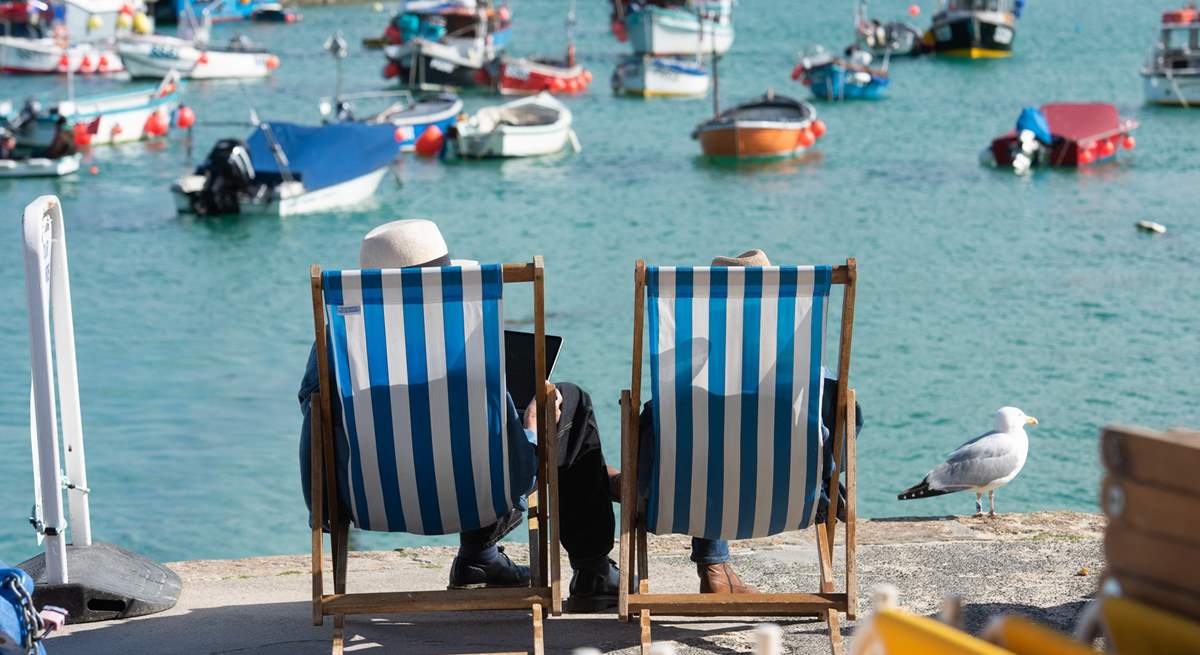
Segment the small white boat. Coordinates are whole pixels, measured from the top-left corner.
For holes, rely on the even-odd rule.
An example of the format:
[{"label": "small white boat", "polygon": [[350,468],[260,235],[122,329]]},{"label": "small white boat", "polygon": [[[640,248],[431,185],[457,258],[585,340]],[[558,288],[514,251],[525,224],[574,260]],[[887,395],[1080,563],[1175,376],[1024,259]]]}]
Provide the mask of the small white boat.
[{"label": "small white boat", "polygon": [[622,94],[646,96],[691,97],[707,95],[710,85],[710,76],[706,68],[695,59],[643,56],[636,55],[627,58],[619,63],[613,74],[612,85],[614,92]]},{"label": "small white boat", "polygon": [[239,37],[224,45],[217,45],[201,39],[193,41],[165,35],[129,35],[118,40],[117,49],[127,71],[133,78],[159,78],[171,70],[177,71],[186,79],[214,79],[263,78],[269,76],[279,65],[279,57]]},{"label": "small white boat", "polygon": [[115,48],[108,44],[83,42],[73,44],[68,48],[61,47],[52,37],[34,39],[0,36],[0,72],[31,74],[64,74],[68,72],[79,74],[110,74],[124,71],[122,61]]},{"label": "small white boat", "polygon": [[721,55],[730,49],[734,40],[734,30],[731,18],[731,1],[722,0],[713,7],[715,11],[709,12],[688,7],[662,7],[654,5],[647,5],[629,14],[626,19],[628,38],[635,52],[639,54],[672,55],[694,55],[698,52]]},{"label": "small white boat", "polygon": [[176,74],[170,73],[158,85],[116,94],[79,98],[72,101],[63,101],[44,109],[26,109],[17,119],[22,123],[14,129],[21,146],[36,148],[50,147],[60,127],[58,123],[60,118],[65,119],[65,127],[73,131],[76,146],[128,143],[166,135],[171,126],[171,117],[179,106],[183,84]]},{"label": "small white boat", "polygon": [[559,153],[569,145],[579,150],[578,142],[572,130],[572,116],[570,111],[549,93],[544,92],[534,96],[525,97],[505,104],[482,108],[467,120],[458,122],[452,132],[450,140],[459,156],[464,158],[527,157]]},{"label": "small white boat", "polygon": [[400,150],[394,138],[395,128],[389,124],[368,125],[350,120],[318,126],[305,126],[288,123],[260,123],[248,140],[225,139],[218,142],[205,160],[192,174],[181,177],[171,186],[178,212],[198,215],[243,214],[265,214],[283,216],[333,210],[361,204],[373,196]]},{"label": "small white boat", "polygon": [[1160,39],[1151,55],[1150,60],[1141,73],[1144,79],[1144,95],[1147,103],[1188,107],[1200,106],[1200,39],[1200,12],[1192,3],[1184,8],[1162,12]]},{"label": "small white boat", "polygon": [[60,177],[77,172],[80,166],[80,154],[72,154],[58,158],[31,157],[20,159],[0,159],[0,178]]}]

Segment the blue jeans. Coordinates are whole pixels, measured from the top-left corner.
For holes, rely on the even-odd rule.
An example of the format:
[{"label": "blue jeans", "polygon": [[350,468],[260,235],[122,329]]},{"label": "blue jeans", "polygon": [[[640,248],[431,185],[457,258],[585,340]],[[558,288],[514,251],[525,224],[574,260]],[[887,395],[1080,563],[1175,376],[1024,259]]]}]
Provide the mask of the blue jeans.
[{"label": "blue jeans", "polygon": [[715,540],[693,537],[692,542],[692,551],[691,560],[699,564],[719,564],[729,561],[729,548],[728,541],[721,539]]}]

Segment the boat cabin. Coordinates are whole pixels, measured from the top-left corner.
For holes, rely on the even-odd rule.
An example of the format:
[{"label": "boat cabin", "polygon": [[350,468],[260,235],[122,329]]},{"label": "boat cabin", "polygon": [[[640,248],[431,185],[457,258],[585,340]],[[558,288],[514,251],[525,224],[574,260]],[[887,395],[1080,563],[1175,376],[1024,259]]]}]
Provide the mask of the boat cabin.
[{"label": "boat cabin", "polygon": [[1200,68],[1200,13],[1193,4],[1182,9],[1163,12],[1160,39],[1156,49],[1153,64],[1154,68],[1169,70],[1173,72]]},{"label": "boat cabin", "polygon": [[945,0],[945,4],[943,10],[949,12],[977,12],[1012,13],[1014,12],[1018,3],[1017,0]]}]

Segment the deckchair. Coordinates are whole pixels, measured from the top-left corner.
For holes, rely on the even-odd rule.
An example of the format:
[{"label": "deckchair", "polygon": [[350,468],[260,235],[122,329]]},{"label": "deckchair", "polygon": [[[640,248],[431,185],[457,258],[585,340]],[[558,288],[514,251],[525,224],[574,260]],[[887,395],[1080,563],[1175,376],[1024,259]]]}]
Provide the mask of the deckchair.
[{"label": "deckchair", "polygon": [[[622,392],[621,580],[618,611],[622,620],[640,616],[642,653],[649,651],[651,613],[685,616],[821,616],[827,622],[832,652],[842,650],[838,612],[856,615],[855,522],[855,400],[848,383],[856,280],[855,260],[839,266],[722,268],[636,266],[633,350],[631,388]],[[815,529],[820,572],[819,591],[812,593],[736,594],[650,594],[646,531],[728,539],[757,538],[810,526],[815,522],[826,461],[830,460],[827,519]],[[824,445],[821,417],[825,318],[832,286],[844,285],[831,456]],[[644,315],[648,311],[654,439],[644,444],[639,437]],[[832,563],[839,494],[838,485],[843,471],[846,479],[846,587],[835,593]],[[653,469],[645,483],[649,497],[641,500],[638,466],[641,448],[652,449]]]},{"label": "deckchair", "polygon": [[[313,312],[320,386],[312,402],[312,449],[311,454],[313,623],[321,626],[325,616],[334,616],[333,653],[342,653],[344,615],[525,609],[532,612],[534,654],[543,654],[542,623],[544,613],[561,614],[555,439],[550,430],[554,407],[545,400],[554,388],[546,382],[543,265],[539,256],[530,263],[371,270],[311,270]],[[528,588],[347,593],[348,528],[430,535],[458,533],[488,525],[505,516],[528,480],[513,479],[515,465],[506,442],[506,405],[502,300],[505,283],[533,283],[536,395],[540,411],[537,420],[537,483],[529,498],[529,530],[532,582]],[[333,594],[325,593],[322,551],[325,519],[331,528]],[[335,405],[340,409],[346,439],[336,445],[332,420]]]}]

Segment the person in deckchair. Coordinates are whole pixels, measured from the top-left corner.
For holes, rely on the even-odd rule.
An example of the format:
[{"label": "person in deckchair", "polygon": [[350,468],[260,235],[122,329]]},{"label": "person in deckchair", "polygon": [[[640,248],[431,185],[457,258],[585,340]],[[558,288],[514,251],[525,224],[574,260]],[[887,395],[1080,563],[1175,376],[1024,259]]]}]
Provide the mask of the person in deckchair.
[{"label": "person in deckchair", "polygon": [[[556,407],[561,541],[574,571],[566,610],[574,612],[600,611],[617,606],[618,571],[609,556],[614,544],[615,518],[613,508],[616,471],[606,466],[590,395],[572,383],[557,382]],[[517,506],[496,524],[460,534],[460,546],[449,573],[449,589],[526,586],[530,581],[529,567],[513,563],[498,542],[521,523],[523,509]],[[452,265],[445,240],[434,222],[417,219],[393,221],[376,227],[363,238],[360,251],[360,266],[364,269],[385,268],[438,267]],[[306,505],[311,508],[309,477],[311,395],[319,389],[315,345],[310,353],[298,396],[303,416],[299,451],[302,485]],[[531,403],[521,418],[509,395],[508,418],[509,449],[531,448],[536,430],[536,411]],[[338,404],[333,404],[335,439],[345,440]]]},{"label": "person in deckchair", "polygon": [[[691,559],[697,566],[700,593],[758,593],[757,589],[743,582],[729,563],[730,557],[728,540],[693,537]],[[823,379],[822,418],[826,448],[824,472],[832,470],[832,455],[829,446],[836,401],[836,381],[828,376]],[[763,267],[772,265],[766,254],[760,249],[754,249],[733,257],[718,256],[712,260],[711,267]],[[655,438],[652,404],[647,400],[639,417],[639,430],[641,443],[652,443]],[[652,468],[653,448],[641,448],[638,478],[641,482],[641,494],[644,499],[649,494],[649,479]],[[829,501],[827,496],[828,482],[828,478],[821,484],[822,493],[816,514],[816,524],[824,523]],[[845,488],[840,488],[838,519],[845,521]],[[862,414],[860,409],[856,414],[856,426],[861,430]]]}]

